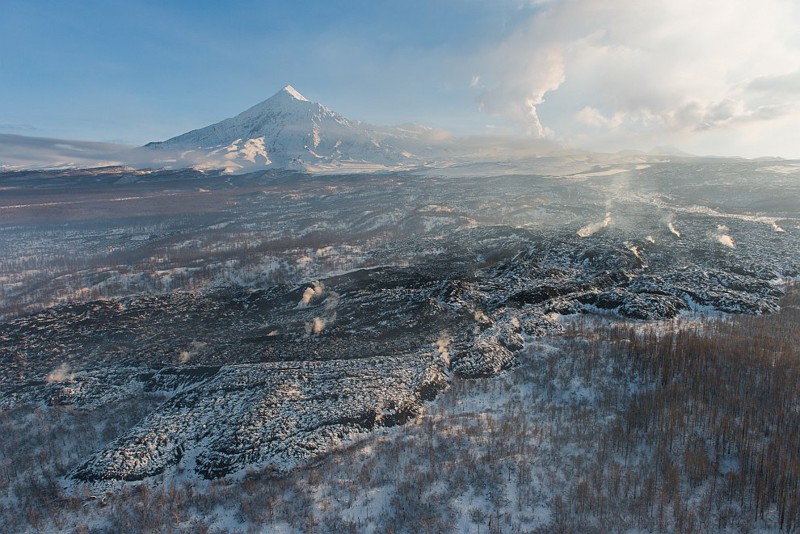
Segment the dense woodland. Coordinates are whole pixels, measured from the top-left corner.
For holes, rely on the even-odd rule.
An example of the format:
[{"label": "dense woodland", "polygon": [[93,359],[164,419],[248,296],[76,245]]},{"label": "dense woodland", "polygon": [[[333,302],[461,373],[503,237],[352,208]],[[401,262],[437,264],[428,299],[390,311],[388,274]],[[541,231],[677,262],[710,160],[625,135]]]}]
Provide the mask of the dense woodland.
[{"label": "dense woodland", "polygon": [[64,476],[84,454],[108,441],[162,399],[144,396],[138,405],[106,407],[99,414],[36,405],[0,413],[0,519],[9,531],[102,531],[221,532],[230,531],[381,532],[570,532],[644,531],[658,532],[797,531],[800,522],[800,286],[788,288],[780,313],[768,316],[683,317],[666,323],[634,323],[582,316],[570,320],[564,337],[531,341],[518,366],[497,378],[453,381],[453,385],[409,425],[358,436],[309,465],[287,474],[252,469],[238,477],[208,481],[186,478],[155,479],[122,487],[65,486]]}]

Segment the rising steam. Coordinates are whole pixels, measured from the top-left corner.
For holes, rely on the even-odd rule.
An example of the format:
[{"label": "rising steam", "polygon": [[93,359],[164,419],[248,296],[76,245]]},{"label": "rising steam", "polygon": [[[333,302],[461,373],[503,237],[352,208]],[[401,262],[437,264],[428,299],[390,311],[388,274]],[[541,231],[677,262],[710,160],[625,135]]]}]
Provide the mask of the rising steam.
[{"label": "rising steam", "polygon": [[473,317],[476,322],[488,324],[489,323],[491,323],[491,319],[482,311],[478,310],[474,312]]},{"label": "rising steam", "polygon": [[314,298],[321,296],[324,290],[324,283],[317,281],[313,281],[311,287],[307,287],[303,293],[301,301],[299,305],[303,306],[307,306]]},{"label": "rising steam", "polygon": [[607,227],[611,222],[611,214],[607,212],[605,219],[601,222],[593,223],[585,226],[578,230],[577,235],[583,238],[590,236],[594,234],[600,230]]},{"label": "rising steam", "polygon": [[[305,323],[304,327],[306,335],[317,335],[324,331],[326,327],[335,322],[337,315],[336,310],[340,300],[340,296],[337,292],[328,290],[324,306],[324,315],[315,317],[313,320]],[[306,306],[314,299],[319,298],[326,289],[323,283],[314,281],[312,285],[304,291],[303,298],[299,306]]]},{"label": "rising steam", "polygon": [[645,267],[647,266],[647,262],[642,256],[637,246],[632,243],[626,242],[625,245],[634,255],[641,263]]},{"label": "rising steam", "polygon": [[48,384],[52,383],[69,382],[74,382],[75,374],[70,372],[68,364],[62,363],[59,367],[47,375],[46,380]]},{"label": "rising steam", "polygon": [[321,317],[315,317],[312,321],[305,323],[305,329],[306,335],[318,335],[324,330],[327,325],[327,320]]},{"label": "rising steam", "polygon": [[450,362],[449,347],[452,340],[448,332],[446,331],[442,331],[439,336],[436,342],[436,351],[439,355],[446,367],[449,368],[450,366]]},{"label": "rising steam", "polygon": [[184,350],[180,352],[179,356],[179,360],[181,364],[185,364],[189,362],[199,351],[206,347],[207,343],[205,342],[199,342],[195,340],[191,342],[190,346],[190,350]]},{"label": "rising steam", "polygon": [[716,238],[719,243],[723,245],[732,249],[736,247],[735,243],[730,234],[730,230],[727,226],[723,225],[717,225],[717,231]]}]

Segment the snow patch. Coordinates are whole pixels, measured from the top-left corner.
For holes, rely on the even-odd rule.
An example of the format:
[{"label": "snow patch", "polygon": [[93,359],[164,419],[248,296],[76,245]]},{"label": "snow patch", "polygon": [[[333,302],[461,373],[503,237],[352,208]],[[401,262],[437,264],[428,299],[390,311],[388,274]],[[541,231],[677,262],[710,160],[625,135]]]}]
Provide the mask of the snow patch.
[{"label": "snow patch", "polygon": [[291,85],[287,85],[281,90],[285,93],[289,95],[293,98],[301,101],[308,102],[308,99],[304,96]]}]

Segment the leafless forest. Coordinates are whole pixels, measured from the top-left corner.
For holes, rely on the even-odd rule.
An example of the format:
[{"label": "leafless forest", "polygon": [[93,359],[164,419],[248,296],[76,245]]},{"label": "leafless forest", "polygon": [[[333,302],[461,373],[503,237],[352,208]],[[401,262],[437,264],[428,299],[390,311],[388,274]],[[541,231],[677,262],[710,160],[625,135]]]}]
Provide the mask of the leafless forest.
[{"label": "leafless forest", "polygon": [[318,532],[496,532],[718,531],[797,530],[800,519],[800,411],[800,288],[792,286],[776,315],[683,318],[649,325],[578,317],[570,323],[564,337],[544,338],[530,345],[517,366],[496,378],[456,380],[414,423],[366,435],[331,451],[313,463],[286,475],[253,468],[239,478],[204,482],[176,477],[103,490],[79,485],[64,491],[59,479],[84,452],[110,438],[158,398],[142,398],[142,406],[114,406],[101,417],[69,409],[5,410],[2,414],[2,470],[0,474],[3,524],[12,531],[72,530],[78,532],[95,531],[227,532],[272,530]]},{"label": "leafless forest", "polygon": [[0,180],[0,469],[0,521],[8,532],[747,532],[800,530],[800,302],[796,179],[756,160],[652,160],[607,164],[581,160],[554,174],[510,174],[486,178],[399,173],[333,177],[274,172],[232,178],[189,171],[141,173],[111,169],[97,172],[7,173]]}]

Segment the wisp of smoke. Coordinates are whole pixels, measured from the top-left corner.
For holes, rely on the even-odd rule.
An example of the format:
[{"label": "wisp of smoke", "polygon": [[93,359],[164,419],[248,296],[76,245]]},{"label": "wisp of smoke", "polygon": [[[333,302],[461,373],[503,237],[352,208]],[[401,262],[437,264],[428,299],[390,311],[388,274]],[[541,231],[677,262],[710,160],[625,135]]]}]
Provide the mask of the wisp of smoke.
[{"label": "wisp of smoke", "polygon": [[725,246],[731,248],[735,248],[735,244],[731,236],[727,235],[719,235],[717,239],[718,239],[719,243],[720,243]]},{"label": "wisp of smoke", "polygon": [[[305,323],[305,329],[306,335],[316,335],[322,332],[325,328],[336,320],[336,309],[340,300],[340,295],[334,291],[329,291],[324,306],[325,313],[323,317],[315,317],[312,321]],[[312,300],[321,296],[325,290],[325,285],[321,282],[316,281],[312,283],[312,287],[309,287],[304,291],[303,298],[297,306],[307,306]]]},{"label": "wisp of smoke", "polygon": [[340,298],[339,294],[334,291],[329,291],[328,296],[325,302],[325,310],[329,312],[335,310],[339,303]]},{"label": "wisp of smoke", "polygon": [[447,368],[450,368],[450,363],[449,346],[451,342],[451,337],[447,331],[442,331],[439,336],[436,342],[436,350],[442,360]]},{"label": "wisp of smoke", "polygon": [[632,243],[626,243],[626,246],[642,264],[642,265],[646,266],[646,262],[644,258],[642,256],[636,245]]},{"label": "wisp of smoke", "polygon": [[305,329],[306,335],[316,335],[320,333],[324,330],[327,325],[327,321],[323,318],[319,317],[315,317],[313,321],[305,323]]},{"label": "wisp of smoke", "polygon": [[74,382],[75,374],[69,372],[69,367],[66,363],[62,363],[59,367],[47,375],[46,380],[48,384],[52,383],[69,382]]},{"label": "wisp of smoke", "polygon": [[491,321],[487,315],[482,311],[480,310],[476,310],[473,315],[474,319],[476,322],[485,323],[491,323]]},{"label": "wisp of smoke", "polygon": [[199,342],[195,340],[190,343],[190,350],[185,350],[180,352],[179,356],[179,360],[181,364],[185,364],[189,362],[192,357],[200,350],[207,346],[207,342]]},{"label": "wisp of smoke", "polygon": [[300,304],[301,306],[305,306],[309,304],[314,298],[321,296],[324,290],[324,283],[317,281],[313,281],[311,287],[306,288],[302,296]]},{"label": "wisp of smoke", "polygon": [[327,321],[324,319],[319,317],[315,317],[313,323],[313,332],[314,334],[318,334],[323,331],[327,324]]},{"label": "wisp of smoke", "polygon": [[727,226],[723,225],[718,225],[716,238],[719,243],[723,245],[732,249],[736,247],[735,243],[732,238],[729,234],[730,230]]},{"label": "wisp of smoke", "polygon": [[607,227],[611,222],[611,214],[607,213],[605,218],[602,222],[594,223],[587,225],[583,227],[578,230],[577,235],[581,237],[587,237],[592,235],[602,229]]},{"label": "wisp of smoke", "polygon": [[310,287],[306,288],[304,292],[300,303],[302,305],[308,305],[314,296],[314,289]]}]

